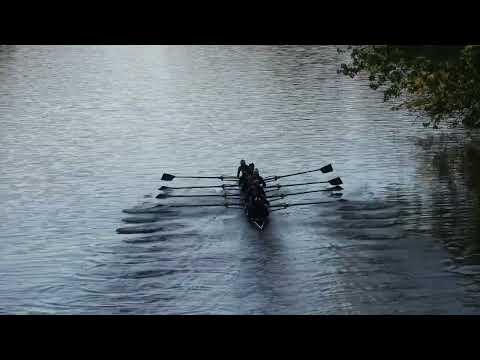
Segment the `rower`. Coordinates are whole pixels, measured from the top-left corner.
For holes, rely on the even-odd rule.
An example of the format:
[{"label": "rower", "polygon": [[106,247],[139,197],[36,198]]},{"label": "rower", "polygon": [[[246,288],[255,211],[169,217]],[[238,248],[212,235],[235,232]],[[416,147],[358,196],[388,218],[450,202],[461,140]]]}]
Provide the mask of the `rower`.
[{"label": "rower", "polygon": [[247,171],[241,182],[239,182],[239,184],[241,187],[241,191],[244,192],[248,192],[249,189],[251,184],[252,184],[252,175]]},{"label": "rower", "polygon": [[247,194],[247,198],[249,198],[250,199],[260,195],[261,193],[259,184],[253,180],[253,177],[250,177],[250,182],[248,183]]},{"label": "rower", "polygon": [[262,185],[264,188],[266,185],[266,184],[263,178],[259,175],[259,171],[257,167],[255,170],[254,168],[253,177],[254,181],[259,181],[260,185]]},{"label": "rower", "polygon": [[239,184],[242,189],[247,181],[247,175],[249,175],[249,169],[247,165],[246,164],[245,160],[242,159],[240,162],[240,166],[238,167],[237,174],[237,178],[239,178]]},{"label": "rower", "polygon": [[244,177],[248,171],[249,170],[247,165],[246,164],[245,160],[242,159],[240,162],[240,166],[238,168],[237,174],[237,178],[240,178],[240,174],[241,172],[241,177]]},{"label": "rower", "polygon": [[255,173],[254,172],[254,168],[255,169],[254,163],[250,163],[248,166],[250,173],[251,174]]},{"label": "rower", "polygon": [[266,196],[264,189],[259,179],[252,177],[251,185],[254,190],[251,192],[255,195],[252,196]]},{"label": "rower", "polygon": [[265,203],[269,204],[266,198],[266,196],[265,192],[263,188],[260,184],[258,180],[253,180],[250,184],[247,191],[247,199],[250,200],[254,198],[260,197],[264,202]]}]

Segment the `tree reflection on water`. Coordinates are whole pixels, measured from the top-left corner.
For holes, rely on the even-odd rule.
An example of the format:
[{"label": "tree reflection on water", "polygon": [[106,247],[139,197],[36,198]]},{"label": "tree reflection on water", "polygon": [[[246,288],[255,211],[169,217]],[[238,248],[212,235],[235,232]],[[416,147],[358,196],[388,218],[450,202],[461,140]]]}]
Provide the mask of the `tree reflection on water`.
[{"label": "tree reflection on water", "polygon": [[419,154],[419,173],[424,183],[422,186],[428,186],[430,204],[418,210],[417,216],[431,216],[432,236],[444,243],[449,251],[457,260],[470,264],[480,264],[480,213],[479,198],[480,176],[480,142],[470,136],[443,133],[439,135],[434,134],[416,142],[423,150]]}]

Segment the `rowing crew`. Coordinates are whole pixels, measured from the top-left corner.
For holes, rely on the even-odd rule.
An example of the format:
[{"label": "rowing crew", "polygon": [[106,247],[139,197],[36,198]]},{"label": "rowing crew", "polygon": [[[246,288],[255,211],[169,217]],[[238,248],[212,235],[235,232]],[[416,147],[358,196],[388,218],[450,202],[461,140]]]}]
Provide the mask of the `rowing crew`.
[{"label": "rowing crew", "polygon": [[237,173],[237,178],[239,178],[239,184],[241,192],[245,195],[245,202],[247,213],[250,218],[264,218],[268,216],[268,207],[269,203],[266,197],[264,189],[266,185],[265,180],[260,176],[257,168],[251,162],[247,167],[245,160],[241,160]]}]

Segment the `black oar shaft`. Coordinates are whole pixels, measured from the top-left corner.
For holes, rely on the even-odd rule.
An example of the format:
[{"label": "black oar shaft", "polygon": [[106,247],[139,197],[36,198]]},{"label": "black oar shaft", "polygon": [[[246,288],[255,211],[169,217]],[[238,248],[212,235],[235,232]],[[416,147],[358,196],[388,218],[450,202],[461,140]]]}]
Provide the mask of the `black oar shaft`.
[{"label": "black oar shaft", "polygon": [[199,197],[234,197],[238,195],[234,194],[193,194],[191,195],[167,195],[164,197],[178,197],[182,198]]},{"label": "black oar shaft", "polygon": [[227,194],[194,194],[190,195],[168,195],[165,197],[179,197],[183,198],[196,197],[227,197]]},{"label": "black oar shaft", "polygon": [[234,184],[230,185],[224,184],[225,185],[207,186],[194,186],[176,187],[161,186],[158,190],[173,189],[187,189],[214,188],[234,188],[239,186]]},{"label": "black oar shaft", "polygon": [[323,167],[316,169],[290,174],[278,176],[271,176],[266,178],[265,180],[266,182],[271,181],[275,181],[281,178],[293,176],[314,172],[321,171],[324,173],[330,172],[333,171],[331,164],[330,164]]},{"label": "black oar shaft", "polygon": [[176,178],[193,179],[215,179],[236,180],[236,178],[232,176],[176,176]]},{"label": "black oar shaft", "polygon": [[227,207],[227,208],[235,206],[241,206],[241,204],[233,203],[231,204],[182,204],[166,205],[164,206],[173,207]]},{"label": "black oar shaft", "polygon": [[283,185],[283,186],[279,184],[275,185],[267,186],[269,188],[275,188],[279,189],[283,187],[290,186],[304,185],[309,184],[328,183],[332,185],[336,185],[337,186],[343,184],[343,183],[340,177],[336,177],[336,178],[326,181],[322,181],[305,183],[291,184]]},{"label": "black oar shaft", "polygon": [[295,206],[301,206],[305,205],[320,204],[331,203],[334,201],[321,201],[317,202],[306,202],[302,203],[286,204],[271,205],[270,207],[273,208],[285,208]]},{"label": "black oar shaft", "polygon": [[308,194],[321,191],[327,191],[325,190],[314,190],[310,191],[304,191],[296,193],[287,194],[283,194],[277,195],[267,196],[267,199],[272,199],[269,201],[275,201],[280,200],[288,196],[307,194]]},{"label": "black oar shaft", "polygon": [[308,193],[312,193],[321,191],[325,191],[323,190],[311,190],[313,191],[308,191],[293,193],[286,194],[282,194],[267,196],[267,198],[271,198],[272,200],[276,200],[289,196],[304,194]]},{"label": "black oar shaft", "polygon": [[234,176],[223,176],[225,175],[217,176],[178,176],[166,173],[164,173],[161,178],[162,181],[171,181],[176,178],[193,179],[219,179],[223,181],[224,180],[236,180],[238,179]]},{"label": "black oar shaft", "polygon": [[277,200],[283,198],[287,196],[299,195],[303,194],[319,192],[333,191],[337,189],[333,188],[334,189],[325,189],[306,191],[294,193],[281,194],[275,195],[267,196],[267,198],[272,198],[272,200]]},{"label": "black oar shaft", "polygon": [[279,185],[274,185],[266,186],[266,188],[273,188],[277,189],[285,187],[297,186],[314,184],[329,183],[329,181],[316,181],[312,182],[298,183],[282,185],[278,184]]}]

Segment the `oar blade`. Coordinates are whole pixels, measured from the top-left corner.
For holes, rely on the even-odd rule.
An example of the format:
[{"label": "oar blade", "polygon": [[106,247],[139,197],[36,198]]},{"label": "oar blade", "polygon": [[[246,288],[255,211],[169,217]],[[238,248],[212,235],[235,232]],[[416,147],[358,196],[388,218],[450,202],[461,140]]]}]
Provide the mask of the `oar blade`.
[{"label": "oar blade", "polygon": [[340,177],[338,177],[333,179],[332,179],[328,181],[331,185],[339,185],[343,184],[342,179],[341,181]]},{"label": "oar blade", "polygon": [[162,187],[158,188],[158,190],[162,190],[161,191],[169,189],[169,187],[167,186],[160,186]]},{"label": "oar blade", "polygon": [[322,173],[328,173],[333,171],[333,168],[331,164],[329,164],[325,166],[320,169]]},{"label": "oar blade", "polygon": [[176,176],[166,173],[165,172],[162,176],[161,180],[164,181],[170,181],[174,179],[175,177]]},{"label": "oar blade", "polygon": [[166,194],[161,194],[163,193],[159,194],[155,197],[158,199],[163,199],[168,197],[168,195]]}]

